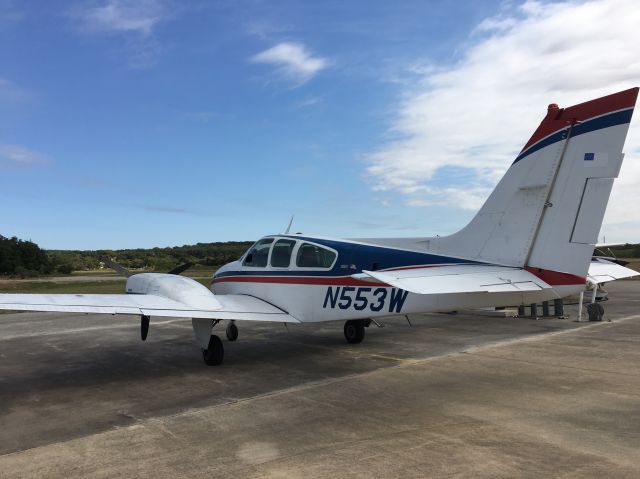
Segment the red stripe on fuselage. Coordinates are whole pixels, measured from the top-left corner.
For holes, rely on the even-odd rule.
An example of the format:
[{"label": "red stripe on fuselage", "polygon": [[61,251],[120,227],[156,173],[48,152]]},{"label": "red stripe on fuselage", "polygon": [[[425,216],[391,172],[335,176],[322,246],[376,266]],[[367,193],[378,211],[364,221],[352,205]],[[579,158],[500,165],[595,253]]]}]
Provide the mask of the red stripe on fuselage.
[{"label": "red stripe on fuselage", "polygon": [[525,267],[525,270],[533,274],[552,286],[575,285],[585,284],[587,278],[576,275],[538,268],[532,267]]},{"label": "red stripe on fuselage", "polygon": [[616,111],[634,107],[638,93],[638,87],[627,90],[572,106],[567,108],[549,109],[546,116],[532,136],[521,151],[521,153],[540,140],[568,126],[575,121],[582,121]]}]

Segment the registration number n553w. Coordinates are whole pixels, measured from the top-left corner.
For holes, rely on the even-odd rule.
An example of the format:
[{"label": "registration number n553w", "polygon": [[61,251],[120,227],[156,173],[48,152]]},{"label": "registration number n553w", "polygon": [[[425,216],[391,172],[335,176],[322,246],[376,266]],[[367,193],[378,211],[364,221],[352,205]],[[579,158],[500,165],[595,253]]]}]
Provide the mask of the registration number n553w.
[{"label": "registration number n553w", "polygon": [[328,287],[324,299],[323,308],[338,309],[346,310],[351,308],[357,311],[369,311],[378,312],[383,311],[391,313],[400,313],[407,296],[408,292],[404,290],[396,288],[386,288],[380,287],[376,288],[343,286],[344,287]]}]

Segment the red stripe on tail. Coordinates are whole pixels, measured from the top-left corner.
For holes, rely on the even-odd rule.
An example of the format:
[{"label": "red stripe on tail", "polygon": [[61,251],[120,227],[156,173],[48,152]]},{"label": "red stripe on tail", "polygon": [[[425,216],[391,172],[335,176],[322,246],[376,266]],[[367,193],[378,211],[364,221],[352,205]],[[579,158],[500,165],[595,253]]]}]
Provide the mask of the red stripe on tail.
[{"label": "red stripe on tail", "polygon": [[539,268],[527,266],[525,269],[541,279],[551,286],[572,285],[585,284],[587,278],[576,275]]},{"label": "red stripe on tail", "polygon": [[632,107],[635,105],[638,94],[638,87],[627,90],[572,106],[567,108],[558,108],[556,104],[549,105],[548,113],[532,136],[522,149],[521,153],[530,147],[530,146],[549,135],[564,128],[575,121],[582,121],[608,113]]}]

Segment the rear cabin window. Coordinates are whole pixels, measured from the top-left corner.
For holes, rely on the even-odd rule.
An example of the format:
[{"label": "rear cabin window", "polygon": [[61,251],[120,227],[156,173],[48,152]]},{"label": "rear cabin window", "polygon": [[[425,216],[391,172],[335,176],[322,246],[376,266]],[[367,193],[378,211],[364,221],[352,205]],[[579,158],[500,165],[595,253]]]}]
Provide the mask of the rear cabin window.
[{"label": "rear cabin window", "polygon": [[270,262],[272,267],[285,268],[290,267],[291,256],[296,242],[295,240],[281,239],[274,244],[271,256]]},{"label": "rear cabin window", "polygon": [[274,240],[273,238],[267,238],[259,241],[251,248],[245,257],[243,264],[244,266],[259,267],[266,267],[267,265],[269,251],[270,247]]},{"label": "rear cabin window", "polygon": [[303,243],[299,248],[296,260],[296,266],[304,268],[330,268],[333,264],[336,258],[336,253],[332,251],[313,244]]}]

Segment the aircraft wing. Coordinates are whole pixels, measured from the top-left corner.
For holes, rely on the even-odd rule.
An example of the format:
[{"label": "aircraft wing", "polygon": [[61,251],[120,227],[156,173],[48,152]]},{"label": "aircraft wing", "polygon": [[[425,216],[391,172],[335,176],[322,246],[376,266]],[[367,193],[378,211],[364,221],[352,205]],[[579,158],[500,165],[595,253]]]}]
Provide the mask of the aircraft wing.
[{"label": "aircraft wing", "polygon": [[152,294],[0,294],[0,310],[43,311],[82,313],[123,314],[154,316],[232,320],[265,321],[299,323],[297,319],[280,309],[255,297],[243,295],[211,295],[209,308],[196,308],[175,300]]},{"label": "aircraft wing", "polygon": [[631,269],[610,261],[599,258],[592,261],[590,264],[588,272],[588,278],[589,282],[598,284],[639,275],[639,273]]},{"label": "aircraft wing", "polygon": [[445,265],[443,266],[382,271],[365,271],[361,274],[353,275],[357,279],[381,282],[417,294],[477,293],[538,291],[552,287],[536,276],[523,269],[488,265]]}]

